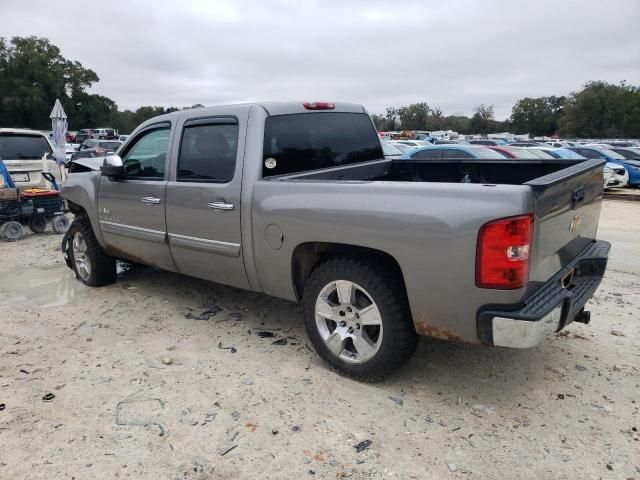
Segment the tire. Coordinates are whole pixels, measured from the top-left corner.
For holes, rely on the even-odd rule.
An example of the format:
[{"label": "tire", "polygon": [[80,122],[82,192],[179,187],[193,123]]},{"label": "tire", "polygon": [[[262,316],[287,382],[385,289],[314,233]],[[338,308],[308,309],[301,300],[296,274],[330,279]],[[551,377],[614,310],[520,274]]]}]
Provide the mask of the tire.
[{"label": "tire", "polygon": [[42,233],[46,230],[47,224],[47,220],[44,214],[34,214],[29,219],[28,225],[30,229],[33,233]]},{"label": "tire", "polygon": [[15,221],[9,221],[0,225],[0,237],[6,241],[18,241],[23,237],[24,233],[24,228],[19,222]]},{"label": "tire", "polygon": [[82,216],[75,219],[69,228],[69,246],[68,253],[76,278],[88,286],[97,287],[114,283],[116,280],[116,259],[106,254],[97,241],[91,227],[90,220],[86,217]]},{"label": "tire", "polygon": [[308,336],[318,355],[337,371],[358,380],[371,381],[381,380],[397,369],[412,356],[417,346],[418,338],[412,320],[402,280],[392,269],[379,266],[375,260],[343,257],[334,257],[322,263],[313,270],[305,286],[303,299],[304,319]]},{"label": "tire", "polygon": [[53,231],[57,234],[62,234],[66,233],[69,228],[70,224],[68,217],[65,215],[58,215],[53,218],[51,223]]}]

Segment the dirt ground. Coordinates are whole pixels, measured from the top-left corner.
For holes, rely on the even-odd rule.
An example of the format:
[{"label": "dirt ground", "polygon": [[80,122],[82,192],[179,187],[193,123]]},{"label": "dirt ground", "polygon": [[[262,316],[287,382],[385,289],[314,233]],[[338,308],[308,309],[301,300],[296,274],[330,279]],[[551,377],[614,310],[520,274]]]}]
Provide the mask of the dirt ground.
[{"label": "dirt ground", "polygon": [[[592,324],[574,324],[536,348],[520,351],[453,344],[424,339],[409,364],[384,383],[366,384],[346,379],[329,370],[307,346],[299,305],[143,267],[122,272],[116,285],[95,289],[83,288],[64,265],[59,249],[60,237],[51,233],[28,236],[18,243],[0,243],[0,404],[0,479],[103,479],[126,478],[173,479],[426,478],[640,479],[640,220],[640,202],[605,201],[598,235],[613,242],[609,271],[591,304]],[[271,331],[272,337],[259,336],[260,331]]]}]

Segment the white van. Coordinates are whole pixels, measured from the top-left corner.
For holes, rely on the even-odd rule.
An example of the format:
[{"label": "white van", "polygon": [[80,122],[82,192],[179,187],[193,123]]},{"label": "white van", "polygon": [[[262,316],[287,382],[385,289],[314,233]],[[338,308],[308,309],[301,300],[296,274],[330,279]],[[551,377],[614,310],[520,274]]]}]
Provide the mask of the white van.
[{"label": "white van", "polygon": [[[0,156],[15,184],[19,189],[32,188],[50,188],[51,186],[40,173],[47,171],[53,174],[59,185],[61,181],[61,170],[52,157],[53,147],[46,135],[38,131],[23,129],[0,128]],[[45,161],[42,156],[46,156]]]}]

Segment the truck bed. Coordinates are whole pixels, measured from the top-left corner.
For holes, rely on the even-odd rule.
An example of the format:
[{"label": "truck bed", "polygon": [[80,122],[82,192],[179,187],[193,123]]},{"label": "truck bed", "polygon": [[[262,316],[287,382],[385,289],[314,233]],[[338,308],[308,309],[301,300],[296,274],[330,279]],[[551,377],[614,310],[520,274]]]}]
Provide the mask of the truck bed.
[{"label": "truck bed", "polygon": [[[506,159],[458,159],[386,160],[326,169],[281,176],[273,179],[286,180],[368,180],[410,182],[469,183],[513,185],[522,185],[581,163],[580,161],[557,159],[552,160]],[[593,168],[590,161],[582,164],[588,169]]]}]

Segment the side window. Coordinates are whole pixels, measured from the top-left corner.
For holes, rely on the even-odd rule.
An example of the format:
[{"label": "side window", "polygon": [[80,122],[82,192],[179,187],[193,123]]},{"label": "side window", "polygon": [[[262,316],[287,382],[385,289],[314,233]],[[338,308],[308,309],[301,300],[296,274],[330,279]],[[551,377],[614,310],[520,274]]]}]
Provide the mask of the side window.
[{"label": "side window", "polygon": [[128,178],[137,178],[144,179],[163,180],[164,174],[165,164],[169,140],[170,126],[167,125],[142,132],[134,141],[130,146],[122,158],[125,174]]},{"label": "side window", "polygon": [[416,152],[415,154],[411,155],[412,160],[413,159],[436,159],[440,158],[441,149],[437,149],[433,148],[435,149],[428,149]]},{"label": "side window", "polygon": [[233,123],[217,123],[203,124],[201,120],[192,125],[186,124],[183,130],[178,163],[177,181],[216,182],[228,182],[233,178],[236,162],[236,156],[238,140],[238,126],[233,119]]},{"label": "side window", "polygon": [[444,153],[443,154],[443,158],[452,159],[466,159],[475,158],[474,156],[467,152],[461,150],[453,149],[445,149]]}]

